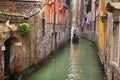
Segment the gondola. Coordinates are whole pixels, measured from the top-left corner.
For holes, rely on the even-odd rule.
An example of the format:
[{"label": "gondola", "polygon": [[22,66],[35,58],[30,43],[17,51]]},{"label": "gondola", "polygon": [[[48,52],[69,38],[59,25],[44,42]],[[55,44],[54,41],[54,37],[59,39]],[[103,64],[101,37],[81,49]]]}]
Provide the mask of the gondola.
[{"label": "gondola", "polygon": [[73,45],[75,43],[79,43],[78,35],[74,35],[72,39],[72,40]]}]

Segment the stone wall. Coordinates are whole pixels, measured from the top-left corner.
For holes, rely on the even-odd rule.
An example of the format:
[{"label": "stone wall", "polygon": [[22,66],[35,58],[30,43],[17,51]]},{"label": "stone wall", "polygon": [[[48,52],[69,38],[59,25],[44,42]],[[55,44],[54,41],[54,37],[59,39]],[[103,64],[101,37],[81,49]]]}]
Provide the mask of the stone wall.
[{"label": "stone wall", "polygon": [[25,20],[25,18],[21,15],[10,14],[4,13],[0,13],[0,21],[3,22],[7,22],[5,21],[10,20],[10,22],[17,23],[23,22],[27,22],[27,20]]},{"label": "stone wall", "polygon": [[[10,73],[16,73],[20,74],[21,72],[29,67],[34,64],[36,64],[42,60],[43,59],[40,55],[35,55],[37,54],[41,54],[41,52],[39,52],[38,44],[40,48],[41,45],[40,42],[43,43],[43,41],[41,42],[39,35],[43,34],[40,32],[42,25],[42,23],[41,18],[42,20],[41,14],[37,13],[39,14],[37,14],[29,19],[28,21],[23,19],[22,16],[3,14],[0,16],[4,18],[1,19],[0,25],[0,29],[3,29],[0,32],[1,36],[0,37],[0,46],[1,50],[7,40],[10,39]],[[18,27],[19,23],[26,22],[28,22],[31,28],[31,30],[30,35],[26,36],[27,37],[22,36],[18,30],[13,32],[7,27],[9,26],[6,26],[6,24],[5,20],[6,20],[9,19],[10,21],[10,25],[16,25],[14,26]],[[0,77],[1,80],[2,80],[4,76],[4,55],[5,57],[4,52],[5,51],[1,51],[0,49],[1,54],[0,52],[0,74],[1,72]],[[36,56],[40,56],[40,58],[36,63]],[[17,20],[12,17],[14,17],[18,19],[17,23],[16,21]],[[20,43],[20,47],[19,45]],[[44,54],[43,52],[42,54]],[[3,17],[4,16],[6,17]],[[40,21],[37,21],[38,20]]]},{"label": "stone wall", "polygon": [[[56,42],[57,40],[57,47],[61,46],[62,45],[70,39],[70,28],[69,30],[70,26],[62,25],[56,24],[55,29],[55,30],[57,33]],[[46,34],[49,34],[50,40],[50,44],[51,46],[56,44],[53,43],[52,45],[52,40],[53,36],[52,38],[53,28],[53,24],[46,24],[46,28],[48,29],[45,29],[46,31],[45,30]]]},{"label": "stone wall", "polygon": [[[43,16],[41,12],[37,12],[39,13],[33,15],[33,16],[28,19],[26,19],[22,16],[18,15],[6,14],[0,13],[1,14],[0,23],[0,59],[0,80],[3,80],[5,71],[4,70],[4,55],[5,57],[4,51],[1,50],[1,49],[4,45],[7,40],[10,40],[10,73],[24,74],[24,73],[24,71],[31,67],[33,65],[35,66],[40,63],[50,55],[50,53],[54,51],[56,49],[61,46],[70,39],[70,24],[72,23],[68,22],[68,23],[63,25],[59,24],[57,24],[55,25],[56,37],[53,31],[53,24],[49,24],[43,23]],[[27,22],[30,26],[31,30],[29,35],[25,37],[21,35],[19,29],[13,32],[6,26],[6,22],[9,18],[10,22],[10,25],[13,25],[17,27],[18,29],[18,25],[23,22]],[[10,4],[8,5],[5,3],[1,2],[0,5],[0,9],[5,8],[5,7],[9,9],[9,8],[16,10],[16,7],[15,9],[13,8],[18,6],[18,5],[25,7],[24,3],[23,5],[22,5],[19,3],[12,3],[12,1],[10,6]],[[28,4],[27,8],[28,7],[35,4],[27,3]],[[25,73],[25,74],[29,74],[30,73],[28,69],[28,73]],[[43,33],[43,29],[44,31],[44,36]],[[55,40],[56,38],[56,42],[55,44]],[[45,25],[44,27],[42,26]],[[2,8],[1,6],[2,4]],[[24,76],[23,74],[22,76]],[[2,29],[4,30],[1,30]]]},{"label": "stone wall", "polygon": [[[20,45],[20,47],[16,45],[14,45],[18,42],[22,42],[23,40],[22,41],[19,33],[20,32],[13,32],[11,35],[11,31],[8,31],[4,32],[0,32],[1,36],[0,37],[0,53],[1,57],[0,64],[0,74],[1,72],[0,77],[1,75],[0,79],[3,80],[4,76],[4,72],[5,74],[4,69],[4,59],[8,60],[7,59],[7,58],[4,57],[5,55],[4,49],[3,51],[2,48],[5,44],[8,39],[10,39],[10,47],[11,45],[10,52],[10,66],[9,64],[11,73],[15,71],[16,72],[22,71],[21,70],[21,64],[22,66],[21,59],[21,53],[23,53],[22,50],[23,52],[22,48],[23,49]],[[1,26],[4,27],[6,26]],[[5,24],[4,22],[3,24]],[[6,45],[5,47],[7,47]],[[18,60],[19,59],[21,60]]]}]

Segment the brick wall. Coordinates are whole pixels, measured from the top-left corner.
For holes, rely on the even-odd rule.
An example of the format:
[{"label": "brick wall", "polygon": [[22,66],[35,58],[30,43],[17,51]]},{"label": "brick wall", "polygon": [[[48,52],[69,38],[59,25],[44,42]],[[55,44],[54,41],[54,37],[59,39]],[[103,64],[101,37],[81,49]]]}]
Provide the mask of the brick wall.
[{"label": "brick wall", "polygon": [[30,3],[26,2],[0,2],[0,9],[7,9],[14,12],[15,11],[19,11],[20,12],[25,11],[23,10],[31,7],[37,5],[36,2],[28,2]]}]

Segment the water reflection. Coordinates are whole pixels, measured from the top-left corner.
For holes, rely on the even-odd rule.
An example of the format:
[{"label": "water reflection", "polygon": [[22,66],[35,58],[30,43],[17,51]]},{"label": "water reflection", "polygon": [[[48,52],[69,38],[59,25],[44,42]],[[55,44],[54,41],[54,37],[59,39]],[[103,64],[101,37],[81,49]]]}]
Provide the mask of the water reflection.
[{"label": "water reflection", "polygon": [[82,40],[78,43],[80,44],[67,44],[64,48],[58,49],[60,50],[55,51],[54,55],[48,62],[48,63],[39,70],[32,75],[29,79],[30,80],[104,80],[103,78],[104,74],[101,68],[100,69],[100,65],[98,61],[97,60],[98,56],[97,58],[97,51],[94,46],[94,45],[89,42],[85,40]]},{"label": "water reflection", "polygon": [[70,62],[71,60],[70,67],[68,69],[68,78],[65,80],[72,80],[79,79],[78,72],[79,72],[78,69],[77,63],[78,64],[76,56],[77,56],[75,53],[74,48],[74,44],[71,43],[70,48]]},{"label": "water reflection", "polygon": [[104,74],[101,69],[99,63],[98,61],[97,63],[97,57],[98,59],[96,52],[97,54],[97,50],[94,46],[94,45],[89,42],[85,40],[81,40],[80,43],[81,44],[72,44],[71,42],[70,49],[70,65],[68,69],[68,76],[66,80],[104,80],[103,78]]}]

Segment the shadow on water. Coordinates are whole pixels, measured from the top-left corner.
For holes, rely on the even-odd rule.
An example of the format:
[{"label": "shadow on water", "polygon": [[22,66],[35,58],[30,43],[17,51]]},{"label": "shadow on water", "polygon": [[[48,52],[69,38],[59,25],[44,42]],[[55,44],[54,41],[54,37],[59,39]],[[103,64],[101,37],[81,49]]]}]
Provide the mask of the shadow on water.
[{"label": "shadow on water", "polygon": [[78,44],[75,44],[69,43],[55,51],[53,57],[48,60],[47,64],[46,64],[40,69],[32,74],[28,80],[104,80],[104,71],[102,66],[99,60],[99,58],[97,54],[97,49],[94,44],[93,44],[90,42],[86,40],[80,40]]}]

